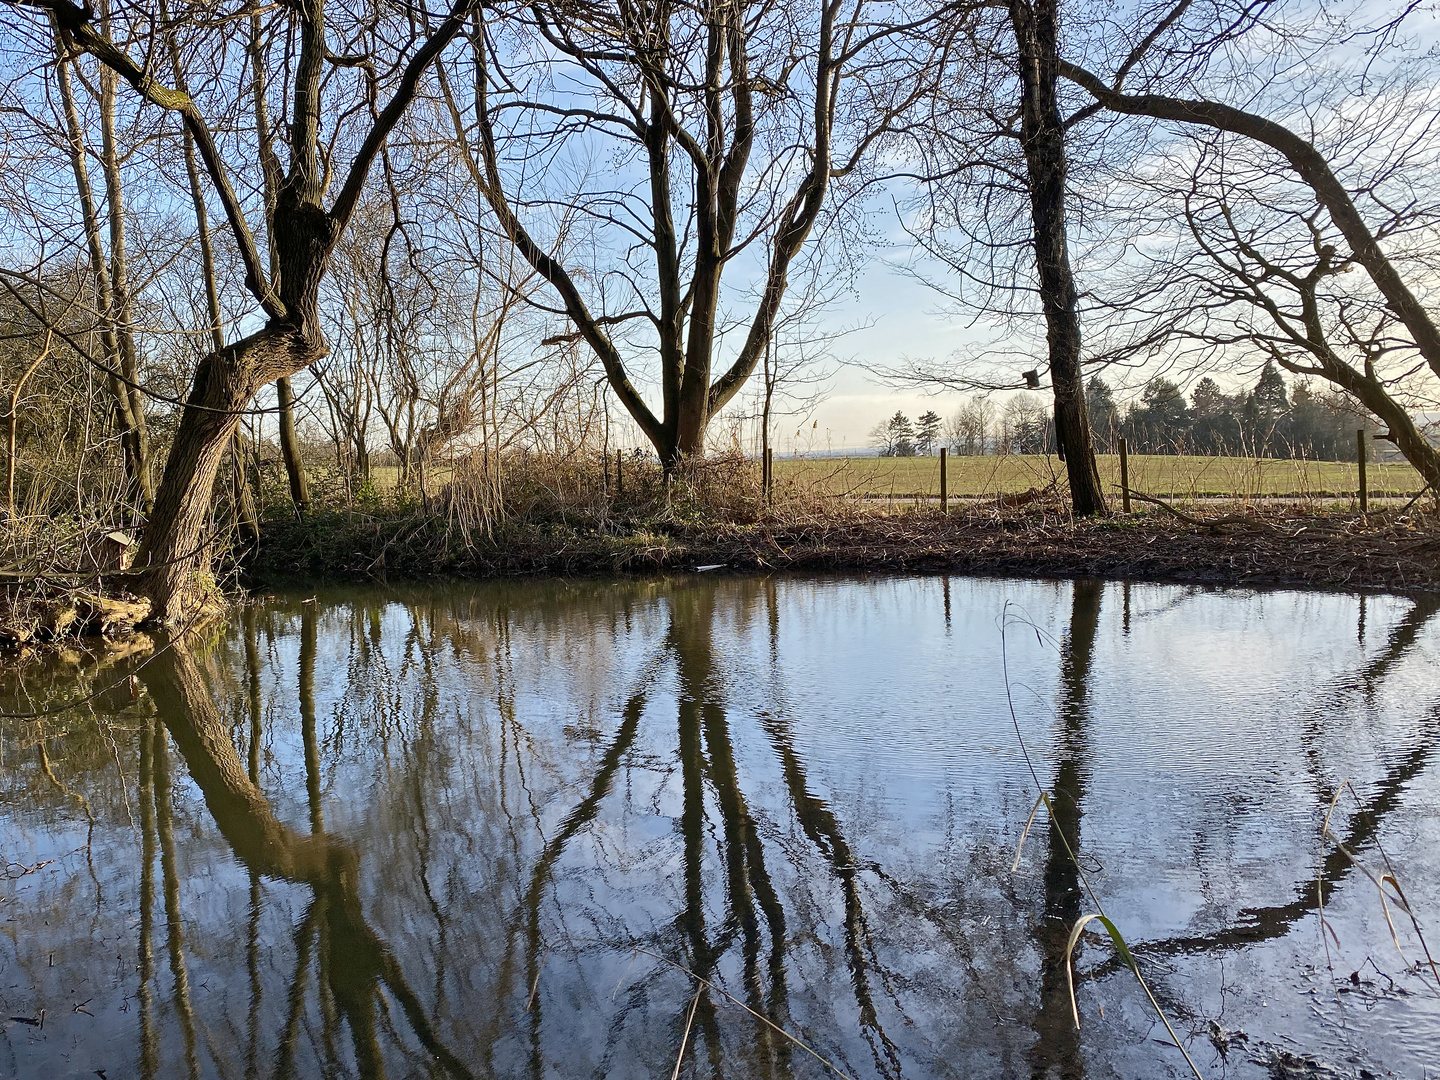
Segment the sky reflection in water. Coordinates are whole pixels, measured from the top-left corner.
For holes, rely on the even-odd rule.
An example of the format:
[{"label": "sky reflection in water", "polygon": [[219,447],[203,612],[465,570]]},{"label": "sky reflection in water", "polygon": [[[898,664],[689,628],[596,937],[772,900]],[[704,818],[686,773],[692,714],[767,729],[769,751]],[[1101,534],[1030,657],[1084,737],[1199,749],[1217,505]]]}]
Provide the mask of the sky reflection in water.
[{"label": "sky reflection in water", "polygon": [[[1440,993],[1394,951],[1374,887],[1320,836],[1320,822],[1340,781],[1354,782],[1333,823],[1348,848],[1375,865],[1382,843],[1422,922],[1440,944],[1440,682],[1433,677],[1440,600],[948,578],[705,579],[620,584],[535,582],[280,597],[247,609],[201,644],[76,666],[75,657],[32,662],[0,683],[5,711],[36,708],[138,673],[87,710],[0,726],[0,828],[8,879],[0,883],[0,1076],[669,1077],[685,1039],[683,1075],[780,1078],[833,1075],[819,1059],[754,1017],[764,1016],[850,1076],[1085,1077],[1189,1074],[1106,941],[1088,938],[1078,958],[1081,1030],[1073,1030],[1062,954],[1071,923],[1090,908],[1060,838],[1067,837],[1206,1076],[1273,1076],[1286,1054],[1314,1056],[1345,1075],[1417,1076],[1440,1063]],[[1009,610],[1006,649],[1015,711],[1057,819],[1038,818],[1015,874],[1009,867],[1036,794],[1008,710],[1000,624]],[[1407,960],[1422,956],[1412,933],[1399,926]],[[1317,897],[1335,934],[1321,942]]]}]

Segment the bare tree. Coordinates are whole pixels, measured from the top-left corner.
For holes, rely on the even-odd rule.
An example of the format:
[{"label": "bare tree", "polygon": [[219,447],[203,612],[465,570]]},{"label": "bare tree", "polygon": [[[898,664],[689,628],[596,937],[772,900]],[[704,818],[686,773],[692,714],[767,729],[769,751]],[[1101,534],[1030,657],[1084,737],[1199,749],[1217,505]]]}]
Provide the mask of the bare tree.
[{"label": "bare tree", "polygon": [[995,413],[994,403],[984,396],[974,396],[961,406],[946,424],[945,437],[947,444],[959,455],[971,456],[987,454],[992,435]]},{"label": "bare tree", "polygon": [[1066,462],[1072,506],[1078,516],[1092,516],[1106,512],[1088,419],[1081,361],[1081,334],[1078,310],[1078,292],[1068,250],[1066,211],[1067,184],[1066,119],[1061,116],[1058,94],[1060,29],[1058,0],[1006,0],[1015,38],[1017,66],[1021,87],[1019,136],[1025,160],[1040,299],[1047,329],[1048,358],[1054,399],[1055,434],[1059,450]]},{"label": "bare tree", "polygon": [[[1137,219],[1150,222],[1155,239],[1145,249],[1146,274],[1130,276],[1142,295],[1128,305],[1128,317],[1150,337],[1186,343],[1209,365],[1245,363],[1259,353],[1300,377],[1318,377],[1349,394],[1388,427],[1383,437],[1391,439],[1430,484],[1440,482],[1440,457],[1414,415],[1436,402],[1430,369],[1416,362],[1414,345],[1369,277],[1355,272],[1345,244],[1306,184],[1298,183],[1252,143],[1212,131],[1182,141],[1190,167],[1166,181],[1151,175],[1145,184],[1145,202],[1136,197]],[[1397,214],[1380,231],[1393,236],[1405,228]]]},{"label": "bare tree", "polygon": [[132,496],[142,514],[149,512],[154,499],[142,397],[139,388],[139,369],[129,285],[124,202],[115,131],[115,86],[113,73],[104,68],[98,84],[102,131],[100,159],[105,182],[110,251],[107,259],[98,206],[90,181],[88,163],[91,152],[85,137],[71,77],[72,58],[67,56],[56,35],[56,82],[90,261],[103,352],[110,369],[109,383],[114,402],[115,423],[120,436]]},{"label": "bare tree", "polygon": [[[132,12],[122,34],[96,20],[93,10],[65,0],[21,0],[16,6],[41,10],[53,20],[55,34],[66,55],[90,54],[125,81],[147,103],[178,114],[194,142],[215,196],[219,199],[243,267],[245,288],[267,320],[262,328],[207,355],[195,370],[137,561],[142,569],[135,588],[152,602],[156,616],[171,620],[185,618],[207,550],[205,536],[214,480],[240,418],[262,386],[293,373],[324,355],[327,347],[320,327],[318,293],[335,244],[350,220],[371,167],[385,141],[418,92],[423,74],[464,26],[475,0],[458,0],[414,50],[386,57],[384,79],[373,56],[363,79],[349,85],[362,102],[375,101],[383,83],[389,86],[389,99],[353,137],[349,169],[336,169],[339,133],[356,109],[334,100],[326,108],[326,68],[340,59],[328,46],[324,0],[307,0],[268,16],[296,27],[297,41],[285,82],[291,90],[291,121],[286,136],[289,166],[275,193],[270,243],[275,256],[267,269],[231,176],[235,169],[194,96],[160,82],[149,62],[137,62],[117,41],[152,41],[148,55],[163,54],[155,13]],[[187,11],[175,13],[164,29],[207,26]],[[387,17],[376,11],[369,42],[373,49],[386,38],[377,30]],[[331,119],[331,142],[321,145],[321,125]],[[322,203],[329,189],[335,190],[328,209]]]},{"label": "bare tree", "polygon": [[[617,398],[656,449],[666,467],[703,450],[708,421],[737,393],[762,359],[784,299],[792,262],[820,220],[833,181],[858,178],[873,144],[934,80],[924,33],[934,16],[861,0],[847,19],[836,0],[823,0],[815,6],[719,0],[690,5],[665,0],[650,6],[597,3],[578,21],[560,3],[540,2],[498,25],[475,22],[472,101],[466,110],[447,88],[456,134],[502,230],[560,299],[559,311],[599,359]],[[593,252],[591,266],[543,229],[555,203],[579,207]],[[754,299],[748,316],[731,314],[722,281],[727,269],[745,261],[760,266],[745,288]],[[637,384],[644,355],[657,358],[662,408],[653,411]],[[561,187],[534,174],[548,168],[552,178],[582,170],[579,184]]]},{"label": "bare tree", "polygon": [[[1141,336],[1154,343],[1170,333],[1226,351],[1249,345],[1299,374],[1318,376],[1347,391],[1390,426],[1387,434],[1432,485],[1440,481],[1440,459],[1405,404],[1417,372],[1440,378],[1440,331],[1422,295],[1436,260],[1440,199],[1431,181],[1436,167],[1434,134],[1440,115],[1435,96],[1433,55],[1396,47],[1413,5],[1355,26],[1316,10],[1311,26],[1294,17],[1284,26],[1262,21],[1268,5],[1238,6],[1221,21],[1181,0],[1171,5],[1149,36],[1155,64],[1120,63],[1103,78],[1079,63],[1061,61],[1061,74],[1093,98],[1092,109],[1161,123],[1144,130],[1144,185],[1161,187],[1183,228],[1168,250],[1150,250],[1162,281],[1148,284],[1175,300]],[[1275,77],[1276,54],[1315,73],[1300,94]],[[1246,34],[1251,48],[1226,52],[1219,42]],[[1245,95],[1245,108],[1224,101],[1232,92]],[[1367,277],[1358,283],[1345,272],[1361,267]],[[1180,183],[1165,182],[1178,164]],[[1126,90],[1127,81],[1143,84],[1140,93]],[[1187,249],[1201,261],[1187,266]]]},{"label": "bare tree", "polygon": [[[978,389],[1014,389],[1020,368],[1049,369],[1058,450],[1066,464],[1073,506],[1078,515],[1106,513],[1087,412],[1082,369],[1087,360],[1081,330],[1081,295],[1074,271],[1069,206],[1076,196],[1070,179],[1072,146],[1086,117],[1063,108],[1058,73],[1062,13],[1058,0],[1006,0],[1001,4],[968,6],[955,12],[955,28],[966,44],[954,50],[947,82],[916,117],[910,132],[919,192],[907,227],[923,251],[943,267],[937,274],[921,267],[911,272],[955,301],[964,315],[995,323],[1000,333],[953,372],[923,361],[886,373],[897,381]],[[1010,367],[1004,377],[993,373],[998,361]],[[1044,348],[1045,363],[1034,364],[1034,352]],[[1038,369],[1022,385],[1038,386]]]}]

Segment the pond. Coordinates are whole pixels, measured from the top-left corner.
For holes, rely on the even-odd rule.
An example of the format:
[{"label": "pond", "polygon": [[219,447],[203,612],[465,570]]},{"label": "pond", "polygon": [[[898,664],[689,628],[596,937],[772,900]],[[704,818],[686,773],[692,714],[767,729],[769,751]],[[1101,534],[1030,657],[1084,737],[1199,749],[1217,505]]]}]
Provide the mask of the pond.
[{"label": "pond", "polygon": [[[0,931],[0,1077],[853,1077],[1163,1077],[1204,1077],[1432,1077],[1440,1068],[1440,994],[1423,942],[1440,957],[1440,599],[948,577],[730,578],[698,575],[660,581],[495,583],[267,596],[194,641],[137,641],[109,656],[34,656],[0,676]],[[1099,904],[1134,952],[1155,1005],[1096,920],[1074,947],[1075,1027],[1066,953],[1073,925]],[[21,720],[82,696],[81,708]]]}]

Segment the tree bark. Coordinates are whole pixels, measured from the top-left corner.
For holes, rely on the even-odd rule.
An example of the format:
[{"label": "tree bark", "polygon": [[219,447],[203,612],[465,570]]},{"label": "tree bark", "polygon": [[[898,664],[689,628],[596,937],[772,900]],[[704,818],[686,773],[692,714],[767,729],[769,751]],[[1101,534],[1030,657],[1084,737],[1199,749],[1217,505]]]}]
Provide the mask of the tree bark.
[{"label": "tree bark", "polygon": [[144,568],[134,589],[153,603],[155,617],[169,622],[182,621],[190,614],[195,573],[205,564],[212,537],[207,534],[214,484],[241,418],[260,388],[278,377],[278,372],[297,370],[324,355],[324,345],[283,324],[262,331],[205,358],[199,365],[168,456],[152,514],[135,564]]},{"label": "tree bark", "polygon": [[308,482],[301,458],[300,446],[296,428],[292,389],[290,379],[287,375],[277,380],[279,411],[279,441],[293,503],[296,511],[302,516],[308,514],[310,501]]},{"label": "tree bark", "polygon": [[1107,510],[1096,463],[1084,392],[1077,290],[1069,258],[1066,217],[1066,156],[1064,128],[1055,92],[1059,74],[1057,0],[1009,0],[1009,13],[1016,38],[1021,86],[1021,141],[1026,162],[1039,288],[1046,325],[1057,441],[1067,469],[1073,512],[1078,516],[1104,515]]}]

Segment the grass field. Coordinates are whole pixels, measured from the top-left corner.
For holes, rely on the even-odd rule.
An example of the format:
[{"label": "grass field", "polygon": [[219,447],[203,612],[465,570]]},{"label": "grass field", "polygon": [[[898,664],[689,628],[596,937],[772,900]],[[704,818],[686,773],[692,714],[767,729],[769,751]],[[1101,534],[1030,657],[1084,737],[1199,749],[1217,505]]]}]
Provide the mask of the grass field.
[{"label": "grass field", "polygon": [[[1130,455],[1130,487],[1136,491],[1167,498],[1227,497],[1246,498],[1287,497],[1341,497],[1353,495],[1358,491],[1357,465],[1350,463],[1228,457],[1217,458],[1163,455]],[[777,459],[775,463],[776,482],[838,495],[874,498],[939,497],[939,457],[883,458]],[[1058,475],[1063,483],[1065,466],[1056,457],[1043,455],[950,457],[947,467],[949,495],[960,498],[1015,494],[1046,486]],[[1407,463],[1370,463],[1366,469],[1370,494],[1410,495],[1424,486],[1420,476]],[[1097,461],[1106,491],[1119,491],[1119,456],[1101,455]]]},{"label": "grass field", "polygon": [[[1353,498],[1359,487],[1355,463],[1225,457],[1131,455],[1131,489],[1168,499],[1219,497],[1244,498]],[[776,482],[810,493],[863,498],[939,498],[939,458],[935,456],[908,458],[827,458],[775,459]],[[1057,475],[1063,483],[1065,465],[1054,456],[1036,455],[949,457],[947,467],[949,495],[954,498],[983,498],[1047,487]],[[1410,496],[1424,485],[1412,467],[1402,461],[1368,464],[1368,485],[1371,496]],[[1118,493],[1119,457],[1101,454],[1097,460],[1106,492]],[[378,492],[392,492],[399,474],[395,467],[375,466],[371,476]],[[448,468],[436,467],[431,472],[432,490],[444,484],[449,477]]]}]

